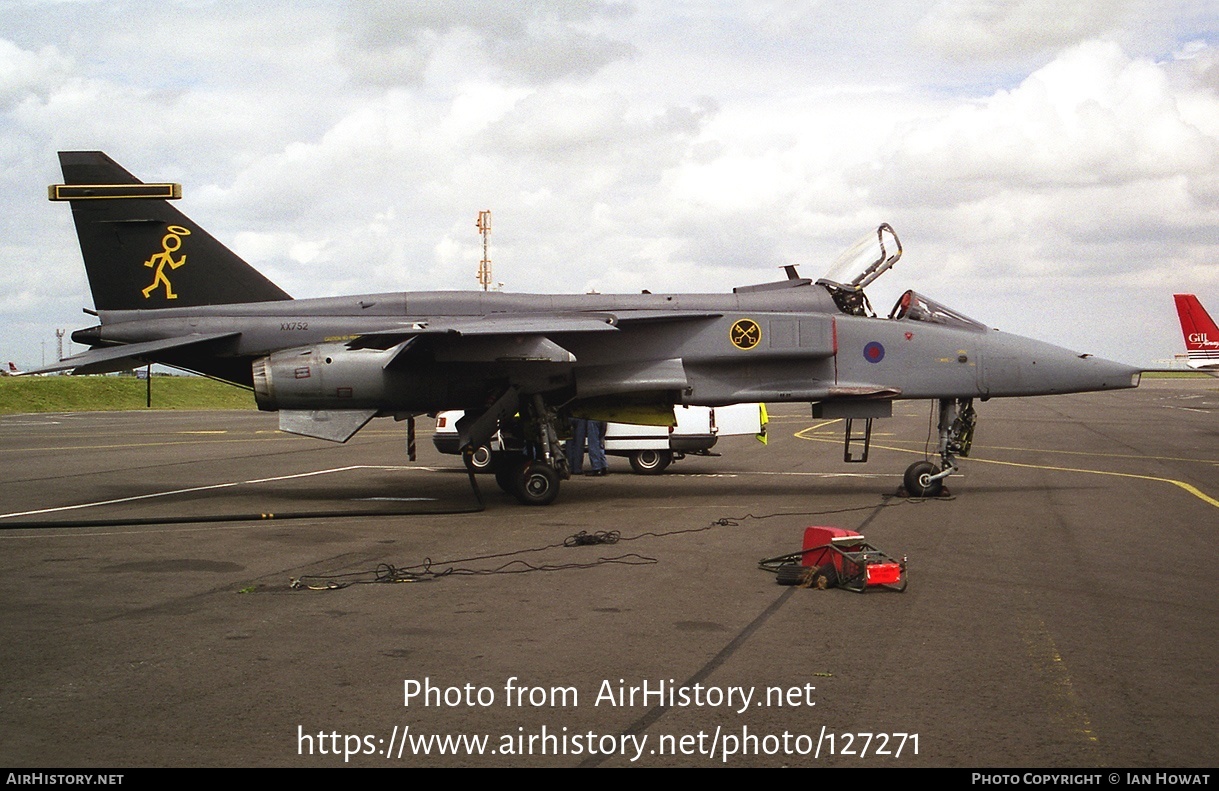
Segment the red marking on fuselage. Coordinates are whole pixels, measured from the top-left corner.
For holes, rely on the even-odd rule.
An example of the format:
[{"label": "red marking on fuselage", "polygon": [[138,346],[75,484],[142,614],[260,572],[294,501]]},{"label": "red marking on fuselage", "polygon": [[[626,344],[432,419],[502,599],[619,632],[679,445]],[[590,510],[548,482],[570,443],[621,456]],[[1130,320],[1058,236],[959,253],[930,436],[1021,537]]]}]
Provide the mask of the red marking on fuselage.
[{"label": "red marking on fuselage", "polygon": [[838,343],[836,317],[831,317],[832,338],[832,342],[834,366],[834,379],[836,385],[838,381]]}]

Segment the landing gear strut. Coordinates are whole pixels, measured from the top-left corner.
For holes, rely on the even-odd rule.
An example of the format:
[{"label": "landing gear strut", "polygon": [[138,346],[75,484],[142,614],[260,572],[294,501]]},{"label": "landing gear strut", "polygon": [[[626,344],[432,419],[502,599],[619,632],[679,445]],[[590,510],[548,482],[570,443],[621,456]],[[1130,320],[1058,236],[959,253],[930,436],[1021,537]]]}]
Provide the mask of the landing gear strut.
[{"label": "landing gear strut", "polygon": [[943,480],[957,471],[956,456],[968,457],[972,443],[977,417],[970,398],[955,399],[939,399],[939,450],[941,461],[940,467],[927,460],[920,461],[910,465],[905,472],[903,482],[907,494],[912,497],[937,497],[943,492]]},{"label": "landing gear strut", "polygon": [[531,400],[520,403],[520,419],[508,430],[500,429],[505,441],[517,447],[493,453],[492,463],[497,484],[525,505],[549,505],[558,495],[561,480],[571,478],[566,457],[558,437],[556,411],[546,406],[540,395],[534,395]]}]

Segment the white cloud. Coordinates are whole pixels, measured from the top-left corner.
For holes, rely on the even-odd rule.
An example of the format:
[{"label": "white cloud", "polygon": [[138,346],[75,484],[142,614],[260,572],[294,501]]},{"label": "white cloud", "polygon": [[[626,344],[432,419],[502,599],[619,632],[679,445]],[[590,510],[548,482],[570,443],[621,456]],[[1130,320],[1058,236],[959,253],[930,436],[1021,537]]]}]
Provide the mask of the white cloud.
[{"label": "white cloud", "polygon": [[1219,141],[1182,116],[1177,98],[1163,67],[1144,59],[1130,59],[1113,43],[1093,42],[1074,47],[1009,91],[1000,91],[980,103],[963,103],[936,117],[914,119],[898,130],[885,158],[883,188],[886,198],[896,201],[955,201],[972,199],[1001,189],[1120,184],[1135,180],[1214,172]]},{"label": "white cloud", "polygon": [[1079,41],[1100,37],[1129,23],[1139,5],[1135,0],[1081,0],[1065,3],[1054,0],[942,0],[935,4],[917,26],[916,33],[923,41],[954,58],[996,57],[1050,51],[1069,46]]},{"label": "white cloud", "polygon": [[[176,6],[152,4],[10,5],[0,55],[0,260],[9,297],[0,307],[0,344],[31,344],[8,328],[34,320],[27,306],[42,305],[46,326],[77,326],[88,297],[67,209],[44,200],[58,148],[103,148],[141,178],[184,182],[182,208],[298,297],[398,289],[472,288],[481,248],[473,220],[480,209],[493,209],[492,257],[496,276],[512,291],[718,290],[777,277],[777,265],[795,262],[817,277],[843,246],[880,221],[892,221],[908,247],[905,261],[877,284],[878,306],[911,285],[1009,330],[1050,310],[1047,301],[1086,292],[1153,309],[1155,285],[1201,291],[1218,286],[1219,74],[1213,9],[1192,0],[1107,4],[871,2],[847,8],[828,3],[439,2],[354,4],[344,13],[322,4],[288,10],[276,3]],[[1147,318],[1156,333],[1132,339],[1114,321],[1112,357],[1153,359],[1177,344],[1170,307]],[[1031,328],[1046,341],[1089,331],[1081,325]]]},{"label": "white cloud", "polygon": [[533,0],[509,3],[486,0],[456,3],[439,0],[418,0],[409,3],[381,2],[360,3],[352,6],[344,27],[351,46],[344,49],[344,58],[358,82],[384,86],[421,84],[434,60],[442,55],[446,46],[455,45],[465,53],[469,66],[496,71],[499,75],[537,85],[570,76],[590,76],[612,61],[632,55],[633,47],[599,32],[598,27],[630,12],[626,4],[591,0]]},{"label": "white cloud", "polygon": [[69,78],[73,70],[70,60],[61,55],[56,47],[49,45],[41,47],[37,52],[26,50],[7,40],[0,38],[0,110],[8,110],[18,103],[29,100],[39,101],[63,85]]}]

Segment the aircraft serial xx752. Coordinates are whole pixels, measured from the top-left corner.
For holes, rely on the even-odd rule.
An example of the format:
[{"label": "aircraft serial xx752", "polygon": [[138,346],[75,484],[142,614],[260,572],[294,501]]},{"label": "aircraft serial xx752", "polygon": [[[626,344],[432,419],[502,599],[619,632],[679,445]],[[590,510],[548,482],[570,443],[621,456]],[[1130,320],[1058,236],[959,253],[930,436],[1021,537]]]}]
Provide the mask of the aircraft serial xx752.
[{"label": "aircraft serial xx752", "polygon": [[496,482],[526,504],[550,504],[568,472],[560,441],[570,416],[671,425],[674,404],[717,406],[742,402],[809,402],[816,418],[846,418],[845,460],[866,461],[873,419],[890,416],[894,399],[933,399],[939,401],[939,466],[926,459],[907,468],[904,485],[912,495],[935,495],[970,447],[976,419],[972,400],[1136,387],[1140,370],[991,328],[913,291],[906,291],[887,318],[874,316],[863,289],[897,262],[902,248],[890,226],[880,225],[870,243],[880,253],[851,281],[803,278],[789,265],[783,281],[736,288],[731,294],[538,295],[472,291],[400,293],[309,299],[292,298],[167,202],[182,195],[179,184],[144,184],[102,152],[60,152],[65,184],[50,186],[50,199],[70,202],[96,310],[99,325],[73,332],[72,339],[92,349],[44,369],[94,373],[122,370],[153,361],[252,388],[259,408],[278,412],[281,430],[343,443],[377,415],[404,419],[441,410],[465,410],[458,427],[461,444],[469,450],[486,443],[502,423],[514,425],[520,442],[496,458]]}]

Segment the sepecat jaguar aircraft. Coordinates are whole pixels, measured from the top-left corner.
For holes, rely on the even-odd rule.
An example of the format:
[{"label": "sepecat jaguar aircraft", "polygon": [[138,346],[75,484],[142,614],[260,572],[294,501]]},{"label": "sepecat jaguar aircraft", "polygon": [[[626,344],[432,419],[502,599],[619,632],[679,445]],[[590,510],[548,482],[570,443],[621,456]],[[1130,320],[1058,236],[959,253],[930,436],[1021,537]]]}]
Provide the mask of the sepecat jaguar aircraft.
[{"label": "sepecat jaguar aircraft", "polygon": [[911,495],[935,495],[969,450],[976,419],[973,400],[1136,387],[1140,369],[996,330],[911,290],[904,293],[887,317],[874,315],[863,289],[896,264],[903,250],[892,228],[883,224],[835,268],[863,270],[813,281],[787,265],[785,280],[733,289],[731,294],[554,295],[443,291],[294,299],[168,203],[182,196],[179,184],[144,184],[102,152],[60,152],[65,183],[49,187],[50,199],[70,202],[96,310],[99,323],[71,336],[91,349],[43,369],[94,373],[128,369],[152,361],[252,388],[259,409],[278,411],[281,430],[343,443],[376,416],[407,418],[443,410],[465,410],[457,429],[463,448],[479,448],[505,423],[520,440],[496,457],[496,480],[525,504],[549,504],[569,473],[560,443],[571,417],[672,425],[674,404],[717,406],[745,402],[809,402],[815,418],[845,418],[844,460],[867,461],[873,419],[891,416],[894,399],[933,399],[939,403],[938,465],[927,458],[908,467],[904,482]]}]

